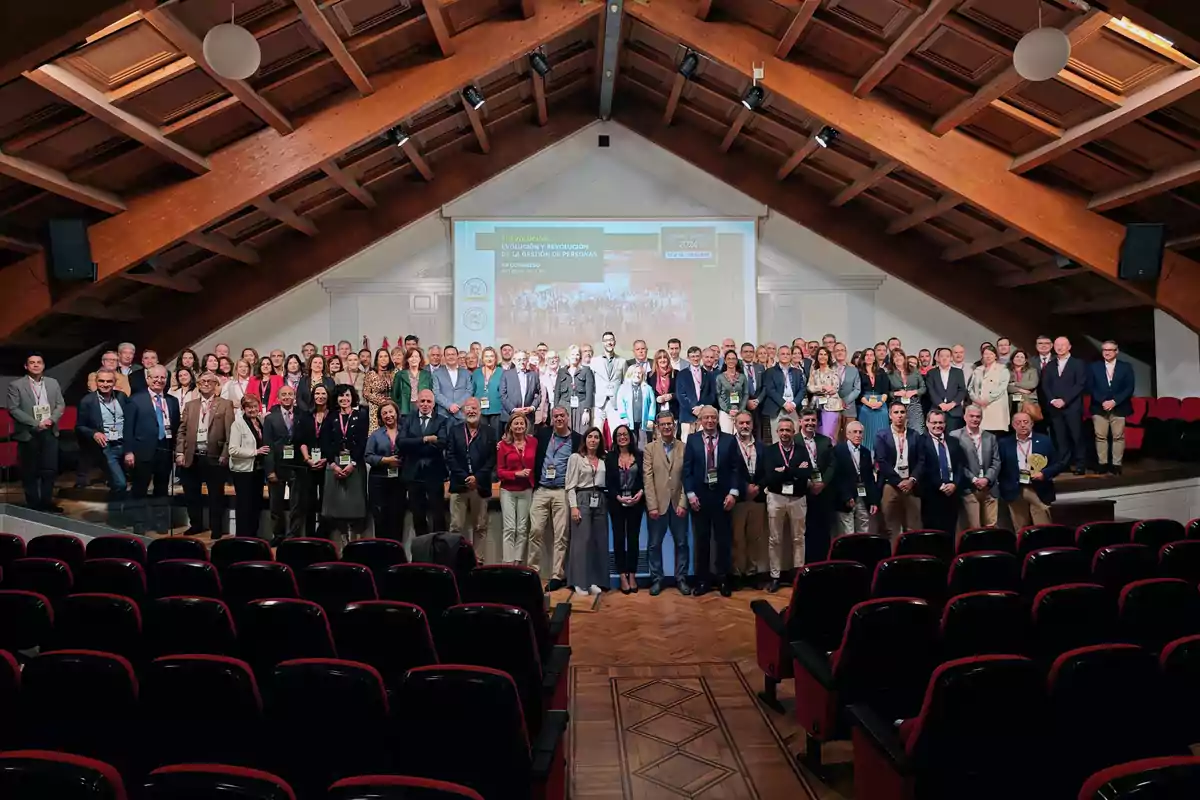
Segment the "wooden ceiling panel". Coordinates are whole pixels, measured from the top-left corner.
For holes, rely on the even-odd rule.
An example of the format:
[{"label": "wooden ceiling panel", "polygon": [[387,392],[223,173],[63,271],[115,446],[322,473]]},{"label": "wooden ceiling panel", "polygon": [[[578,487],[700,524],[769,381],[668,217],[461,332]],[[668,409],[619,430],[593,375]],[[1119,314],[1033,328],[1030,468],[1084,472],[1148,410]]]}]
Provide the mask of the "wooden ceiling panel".
[{"label": "wooden ceiling panel", "polygon": [[291,116],[308,109],[321,101],[351,85],[346,74],[333,59],[328,59],[311,69],[307,69],[288,80],[284,80],[263,88],[260,93],[273,105],[287,115]]},{"label": "wooden ceiling panel", "polygon": [[[709,18],[731,17],[751,26],[775,38],[782,37],[795,14],[795,10],[773,0],[714,0]],[[800,3],[791,3],[793,7]]]},{"label": "wooden ceiling panel", "polygon": [[870,193],[878,199],[887,203],[890,207],[901,211],[906,214],[937,200],[937,195],[925,192],[902,181],[889,178],[881,181]]},{"label": "wooden ceiling panel", "polygon": [[116,103],[117,106],[159,127],[171,124],[228,96],[228,92],[201,69],[189,69],[172,78],[138,94]]},{"label": "wooden ceiling panel", "polygon": [[[1010,0],[965,0],[958,8],[959,14],[1012,40],[1013,44],[1025,33],[1037,27],[1039,23],[1039,8],[1034,2]],[[1043,0],[1040,4],[1042,26],[1061,28],[1072,17],[1072,12],[1053,2]]]},{"label": "wooden ceiling panel", "polygon": [[506,4],[503,0],[458,0],[445,6],[445,15],[451,32],[456,34],[499,14]]},{"label": "wooden ceiling panel", "polygon": [[59,63],[92,83],[100,89],[110,91],[147,74],[179,58],[180,52],[147,23],[139,21],[77,49],[61,59]]},{"label": "wooden ceiling panel", "polygon": [[825,7],[828,14],[872,35],[880,40],[891,41],[923,9],[921,4],[902,0],[828,0]]},{"label": "wooden ceiling panel", "polygon": [[[344,38],[352,37],[386,24],[397,24],[403,16],[412,10],[411,0],[342,0],[326,9],[325,14],[335,28],[340,31]],[[424,28],[432,33],[429,25],[425,23]]]},{"label": "wooden ceiling panel", "polygon": [[[188,0],[174,6],[173,11],[179,20],[198,36],[203,38],[209,29],[218,24],[230,22],[231,3],[227,0]],[[235,19],[238,24],[253,30],[258,23],[279,12],[295,10],[290,0],[238,0],[233,6],[237,13]]]},{"label": "wooden ceiling panel", "polygon": [[1068,128],[1105,112],[1107,108],[1104,104],[1057,80],[1040,82],[1024,82],[1006,96],[1009,101],[1021,108],[1059,127]]},{"label": "wooden ceiling panel", "polygon": [[[844,186],[845,182],[841,177],[826,169],[825,165],[809,158],[800,164],[793,174],[805,183],[808,187],[799,191],[810,191],[815,190],[821,194],[831,197],[841,190]],[[756,154],[769,156],[769,154]]]},{"label": "wooden ceiling panel", "polygon": [[817,59],[824,66],[832,67],[838,71],[855,78],[861,77],[873,63],[879,59],[885,51],[883,47],[850,33],[819,18],[814,17],[798,43],[796,49]]},{"label": "wooden ceiling panel", "polygon": [[70,172],[89,161],[127,144],[130,140],[98,120],[88,117],[64,130],[37,143],[23,152],[21,156],[39,164],[64,172]]},{"label": "wooden ceiling panel", "polygon": [[1144,86],[1162,79],[1183,68],[1181,64],[1106,27],[1072,48],[1070,69],[1115,93],[1127,95]]},{"label": "wooden ceiling panel", "polygon": [[960,205],[936,218],[948,230],[952,230],[961,240],[968,241],[999,232],[1002,228],[991,222],[982,215],[975,213],[969,206]]},{"label": "wooden ceiling panel", "polygon": [[230,96],[197,113],[164,128],[164,134],[174,141],[202,155],[207,155],[264,127],[265,123],[250,109]]},{"label": "wooden ceiling panel", "polygon": [[939,217],[917,226],[913,230],[925,239],[943,249],[963,244],[968,239],[964,236],[945,220]]},{"label": "wooden ceiling panel", "polygon": [[372,74],[410,59],[417,51],[437,47],[432,27],[419,17],[411,17],[406,20],[385,29],[368,32],[348,42],[347,46],[356,61],[366,73]]},{"label": "wooden ceiling panel", "polygon": [[1198,155],[1197,150],[1182,143],[1174,137],[1165,135],[1149,126],[1136,122],[1120,128],[1094,144],[1105,150],[1150,172],[1194,160]]},{"label": "wooden ceiling panel", "polygon": [[1199,194],[1194,187],[1184,187],[1178,190],[1149,197],[1120,209],[1126,215],[1133,221],[1162,223],[1168,226],[1168,239],[1190,234],[1200,231],[1200,202],[1191,202],[1200,199]]},{"label": "wooden ceiling panel", "polygon": [[914,51],[917,56],[963,81],[974,86],[979,86],[991,79],[1008,67],[1011,62],[1011,55],[1008,50],[969,29],[965,24],[953,22],[953,18],[949,18],[940,26]]},{"label": "wooden ceiling panel", "polygon": [[41,126],[53,125],[71,118],[79,117],[81,113],[66,104],[54,95],[22,76],[0,87],[0,145],[8,145],[12,139]]},{"label": "wooden ceiling panel", "polygon": [[836,191],[840,191],[844,185],[853,181],[870,169],[869,165],[865,164],[842,152],[835,147],[831,148],[818,148],[803,163],[811,162],[814,167],[837,179]]},{"label": "wooden ceiling panel", "polygon": [[1120,168],[1112,162],[1085,148],[1067,152],[1056,161],[1038,170],[1047,169],[1063,177],[1072,184],[1081,188],[1089,193],[1105,192],[1130,183],[1132,178],[1129,172]]},{"label": "wooden ceiling panel", "polygon": [[910,62],[903,62],[880,84],[880,88],[906,105],[916,109],[923,113],[937,117],[949,110],[966,98],[970,96],[970,92],[957,86]]},{"label": "wooden ceiling panel", "polygon": [[260,38],[259,42],[262,50],[262,60],[261,67],[252,80],[254,85],[259,88],[276,80],[279,73],[288,69],[308,58],[319,53],[324,53],[322,45],[308,26],[301,21],[297,21]]},{"label": "wooden ceiling panel", "polygon": [[143,146],[123,148],[114,156],[87,166],[69,174],[72,179],[113,193],[119,196],[130,195],[187,179],[193,174],[177,164],[168,161],[151,149]]},{"label": "wooden ceiling panel", "polygon": [[1003,113],[992,106],[987,106],[971,119],[970,123],[963,126],[963,130],[1013,155],[1023,153],[1046,144],[1054,139],[1044,130],[1028,125],[1008,114]]}]

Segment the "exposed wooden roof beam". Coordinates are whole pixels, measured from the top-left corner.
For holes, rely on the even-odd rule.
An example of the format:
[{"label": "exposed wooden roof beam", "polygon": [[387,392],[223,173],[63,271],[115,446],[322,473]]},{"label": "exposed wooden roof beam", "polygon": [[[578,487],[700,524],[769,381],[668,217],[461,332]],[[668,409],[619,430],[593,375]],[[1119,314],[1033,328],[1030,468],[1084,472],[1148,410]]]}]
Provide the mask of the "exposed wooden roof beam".
[{"label": "exposed wooden roof beam", "polygon": [[537,119],[539,125],[546,125],[548,121],[548,111],[546,99],[545,84],[545,78],[532,68],[529,71],[535,104]]},{"label": "exposed wooden roof beam", "polygon": [[122,304],[115,304],[109,305],[90,297],[75,297],[66,301],[59,311],[61,313],[93,319],[120,322],[130,322],[140,320],[142,315],[138,309]]},{"label": "exposed wooden roof beam", "polygon": [[969,135],[936,137],[908,113],[872,96],[856,99],[846,78],[831,72],[774,58],[775,40],[746,24],[699,21],[689,0],[657,0],[648,6],[636,3],[627,6],[625,13],[659,31],[666,31],[682,45],[696,49],[739,75],[751,76],[755,64],[765,65],[764,88],[782,102],[790,102],[881,157],[899,160],[911,172],[1011,228],[1015,228],[1045,247],[1101,275],[1120,288],[1154,302],[1192,328],[1200,331],[1200,265],[1172,250],[1166,253],[1163,272],[1156,287],[1119,280],[1117,261],[1125,227],[1092,211],[1078,196],[1052,186],[1030,181],[1009,171],[1010,157],[990,145]]},{"label": "exposed wooden roof beam", "polygon": [[776,179],[782,181],[788,176],[807,158],[820,147],[816,138],[822,128],[818,122],[814,127],[812,132],[803,144],[795,150],[785,163],[780,167],[776,174]]},{"label": "exposed wooden roof beam", "polygon": [[678,106],[684,88],[687,80],[683,75],[676,72],[673,82],[671,92],[668,98],[663,118],[663,125],[670,125]]},{"label": "exposed wooden roof beam", "polygon": [[713,0],[697,0],[696,11],[696,15],[699,19],[706,20],[710,14],[713,3]]},{"label": "exposed wooden roof beam", "polygon": [[1049,282],[1072,277],[1085,273],[1080,269],[1064,269],[1055,264],[1040,266],[1023,273],[999,278],[994,281],[997,285],[1007,288],[1012,288]]},{"label": "exposed wooden roof beam", "polygon": [[1104,137],[1124,126],[1154,111],[1164,108],[1200,88],[1200,70],[1184,70],[1171,75],[1132,94],[1118,107],[1097,117],[1079,124],[1065,131],[1061,138],[1014,158],[1011,168],[1014,172],[1023,173],[1049,162],[1062,155],[1088,143]]},{"label": "exposed wooden roof beam", "polygon": [[1108,211],[1170,190],[1193,182],[1200,178],[1200,159],[1171,167],[1165,168],[1143,179],[1109,191],[1096,194],[1088,204],[1088,208],[1095,211]]},{"label": "exposed wooden roof beam", "polygon": [[485,154],[490,152],[491,147],[486,128],[479,110],[475,108],[460,95],[460,101],[461,101],[480,149]]},{"label": "exposed wooden roof beam", "polygon": [[728,152],[737,137],[745,125],[753,114],[753,110],[739,102],[735,116],[728,129],[721,143],[720,148],[722,152]]},{"label": "exposed wooden roof beam", "polygon": [[7,34],[0,36],[0,85],[4,85],[23,73],[51,60],[63,52],[81,43],[91,34],[122,19],[135,10],[133,0],[71,0],[71,2],[4,2],[3,27]]},{"label": "exposed wooden roof beam", "polygon": [[522,17],[526,19],[533,17],[536,13],[536,0],[521,0],[520,9],[521,9]]},{"label": "exposed wooden roof beam", "polygon": [[46,64],[35,70],[25,73],[26,78],[54,95],[147,147],[166,159],[179,165],[196,174],[207,173],[210,168],[208,160],[185,147],[166,138],[156,127],[128,112],[111,104],[103,94],[83,80],[56,64]]},{"label": "exposed wooden roof beam", "polygon": [[255,202],[255,206],[265,214],[300,232],[312,237],[318,233],[317,227],[313,221],[301,216],[292,209],[281,203],[268,198],[264,198]]},{"label": "exposed wooden roof beam", "polygon": [[893,235],[898,234],[947,212],[963,202],[961,197],[953,195],[947,195],[916,208],[910,213],[891,222],[886,229],[887,233]]},{"label": "exposed wooden roof beam", "polygon": [[836,195],[830,204],[836,207],[842,206],[877,184],[900,166],[899,162],[895,160],[885,160],[877,165],[870,173],[852,183]]},{"label": "exposed wooden roof beam", "polygon": [[137,273],[127,272],[120,276],[127,280],[183,293],[197,293],[202,291],[202,285],[193,278],[182,276],[171,276],[156,272]]},{"label": "exposed wooden roof beam", "polygon": [[1145,306],[1148,302],[1135,296],[1127,294],[1088,299],[1084,298],[1071,299],[1055,305],[1053,309],[1054,314],[1069,315],[1077,315],[1121,310]]},{"label": "exposed wooden roof beam", "polygon": [[1189,234],[1183,235],[1171,239],[1166,242],[1166,246],[1178,249],[1191,247],[1200,244],[1200,231]]},{"label": "exposed wooden roof beam", "polygon": [[159,7],[145,12],[144,19],[178,49],[189,57],[214,80],[242,102],[254,114],[280,133],[290,133],[294,129],[290,121],[245,81],[225,78],[215,72],[204,57],[202,40],[175,17],[171,9]]},{"label": "exposed wooden roof beam", "polygon": [[434,174],[427,161],[421,153],[415,141],[410,137],[401,147],[420,175],[427,181],[432,181],[434,178]]},{"label": "exposed wooden roof beam", "polygon": [[372,194],[358,183],[331,159],[321,164],[321,168],[330,179],[344,191],[349,194],[365,207],[374,208],[377,204]]},{"label": "exposed wooden roof beam", "polygon": [[198,248],[247,264],[254,264],[259,262],[259,254],[249,246],[236,244],[226,236],[213,232],[197,232],[185,237],[185,241]]},{"label": "exposed wooden roof beam", "polygon": [[947,248],[943,254],[943,258],[948,261],[956,261],[994,249],[1006,246],[1021,240],[1024,236],[1023,232],[1013,229],[1008,229],[979,237],[971,241]]},{"label": "exposed wooden roof beam", "polygon": [[36,242],[13,236],[0,233],[0,249],[27,254],[31,254],[39,252],[43,249],[41,244]]},{"label": "exposed wooden roof beam", "polygon": [[445,17],[445,13],[440,0],[422,0],[425,13],[432,28],[435,38],[444,57],[449,57],[455,54],[455,46],[452,40],[452,35]]},{"label": "exposed wooden roof beam", "polygon": [[355,60],[325,15],[318,9],[315,0],[293,0],[310,30],[316,35],[360,93],[366,95],[374,91],[372,85],[360,66]]},{"label": "exposed wooden roof beam", "polygon": [[[1006,70],[979,89],[970,97],[966,98],[940,117],[931,128],[933,133],[940,136],[969,120],[993,101],[998,99],[1019,86],[1025,81],[1017,74],[1015,67],[1010,65]],[[1109,14],[1099,10],[1092,11],[1075,17],[1063,28],[1073,46],[1077,45],[1102,29],[1111,18]]]},{"label": "exposed wooden roof beam", "polygon": [[786,60],[794,46],[798,41],[823,0],[803,0],[789,24],[775,51],[775,57]]},{"label": "exposed wooden roof beam", "polygon": [[859,80],[854,89],[855,96],[863,98],[882,82],[901,62],[910,53],[932,34],[950,11],[962,0],[931,0],[925,11],[915,18],[891,45],[882,57],[877,60]]},{"label": "exposed wooden roof beam", "polygon": [[0,151],[0,174],[21,182],[36,186],[49,192],[113,215],[126,210],[126,205],[121,199],[111,193],[75,182],[61,172],[19,157],[10,155]]},{"label": "exposed wooden roof beam", "polygon": [[1028,112],[1005,100],[998,99],[993,101],[988,105],[992,109],[1051,139],[1056,139],[1064,135],[1064,129]]}]

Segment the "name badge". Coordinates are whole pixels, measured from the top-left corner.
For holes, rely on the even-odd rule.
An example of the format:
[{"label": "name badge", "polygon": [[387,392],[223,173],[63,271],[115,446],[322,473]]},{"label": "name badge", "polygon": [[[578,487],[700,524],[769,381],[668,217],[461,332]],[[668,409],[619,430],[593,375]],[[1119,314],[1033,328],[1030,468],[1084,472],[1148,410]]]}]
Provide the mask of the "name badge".
[{"label": "name badge", "polygon": [[659,408],[660,412],[669,410],[669,403],[659,403]]},{"label": "name badge", "polygon": [[708,470],[706,473],[706,483],[711,486],[717,484],[718,478],[718,474],[716,470]]},{"label": "name badge", "polygon": [[207,428],[198,428],[196,434],[196,440],[197,444],[206,444],[208,437],[208,432]]},{"label": "name badge", "polygon": [[589,497],[589,508],[598,508],[599,506],[600,497],[597,492],[593,492]]},{"label": "name badge", "polygon": [[729,397],[729,401],[731,405],[738,405],[740,401],[740,394],[735,392],[736,393],[730,393]]},{"label": "name badge", "polygon": [[388,467],[386,478],[395,478],[399,477],[399,467]]},{"label": "name badge", "polygon": [[632,493],[626,490],[622,490],[619,495],[620,499],[625,499],[627,500],[632,498]]},{"label": "name badge", "polygon": [[1024,398],[1022,394],[1012,394],[1011,397],[1012,402],[1023,402]]},{"label": "name badge", "polygon": [[1019,474],[1019,484],[1031,484],[1031,473],[1027,470],[1021,470]]},{"label": "name badge", "polygon": [[548,464],[545,468],[545,479],[552,481],[556,478],[556,467],[552,464]]},{"label": "name badge", "polygon": [[828,401],[828,397],[823,395],[815,397],[817,405],[824,406]]},{"label": "name badge", "polygon": [[857,497],[864,498],[867,496],[867,491],[864,485],[859,484],[856,488]]},{"label": "name badge", "polygon": [[868,402],[878,402],[878,396],[873,394],[867,397]]},{"label": "name badge", "polygon": [[570,408],[574,409],[578,408],[580,404],[579,396],[571,396],[570,401]]},{"label": "name badge", "polygon": [[44,405],[37,405],[33,407],[33,418],[39,422],[45,419],[50,419],[50,406]]},{"label": "name badge", "polygon": [[484,396],[479,399],[480,403],[481,410],[488,410],[490,405],[490,401],[488,397]]},{"label": "name badge", "polygon": [[344,452],[338,455],[338,462],[339,466],[344,467],[351,465],[351,456],[348,452]]},{"label": "name badge", "polygon": [[814,472],[810,479],[810,483],[814,485],[819,485],[823,483],[823,479],[822,475],[818,472]]},{"label": "name badge", "polygon": [[320,461],[322,456],[321,448],[314,448],[310,451],[311,455],[311,459],[314,461]]},{"label": "name badge", "polygon": [[901,404],[906,406],[911,403],[911,398],[906,396],[900,398]]},{"label": "name badge", "polygon": [[294,460],[295,454],[294,446],[289,445],[285,445],[282,450],[284,460]]},{"label": "name badge", "polygon": [[794,484],[790,483],[782,484],[781,494],[789,496],[794,495]]}]

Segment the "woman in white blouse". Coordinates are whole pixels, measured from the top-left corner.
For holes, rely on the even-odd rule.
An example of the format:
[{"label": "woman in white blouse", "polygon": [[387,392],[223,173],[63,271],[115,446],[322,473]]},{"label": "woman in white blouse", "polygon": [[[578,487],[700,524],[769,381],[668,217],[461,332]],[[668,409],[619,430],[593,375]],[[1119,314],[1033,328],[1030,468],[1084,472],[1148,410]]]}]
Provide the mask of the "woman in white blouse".
[{"label": "woman in white blouse", "polygon": [[237,411],[237,416],[242,416],[241,401],[247,391],[254,368],[254,363],[244,359],[240,359],[236,362],[234,376],[221,388],[221,397],[230,401]]},{"label": "woman in white blouse", "polygon": [[982,427],[999,435],[1007,433],[1009,428],[1010,414],[1008,390],[1010,371],[1005,365],[999,363],[997,351],[989,345],[982,350],[982,363],[974,369],[968,384],[968,392],[973,403],[983,409]]},{"label": "woman in white blouse", "polygon": [[175,397],[178,401],[181,411],[189,401],[199,396],[195,374],[191,367],[181,366],[175,372],[173,379],[175,387],[169,390],[168,394]]},{"label": "woman in white blouse", "polygon": [[568,585],[574,586],[578,595],[599,594],[609,582],[608,527],[605,497],[606,478],[605,457],[602,432],[593,426],[586,431],[579,449],[568,460],[565,482],[570,515],[569,555],[566,576]]},{"label": "woman in white blouse", "polygon": [[263,458],[270,450],[264,442],[260,416],[261,404],[257,395],[250,394],[244,396],[238,403],[238,415],[230,429],[228,448],[230,473],[235,490],[235,534],[240,537],[257,537],[263,501]]}]

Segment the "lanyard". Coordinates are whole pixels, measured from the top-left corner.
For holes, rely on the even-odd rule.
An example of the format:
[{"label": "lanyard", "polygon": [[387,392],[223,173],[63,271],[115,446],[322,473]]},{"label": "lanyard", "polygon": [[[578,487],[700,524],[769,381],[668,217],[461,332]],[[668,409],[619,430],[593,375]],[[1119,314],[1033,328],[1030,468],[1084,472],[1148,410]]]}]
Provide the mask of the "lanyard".
[{"label": "lanyard", "polygon": [[100,404],[103,420],[104,412],[106,409],[111,417],[111,421],[105,421],[105,427],[110,427],[110,422],[112,428],[115,429],[117,421],[117,410],[119,406],[115,398],[110,401],[105,401],[98,391],[97,397]]},{"label": "lanyard", "polygon": [[804,439],[805,446],[815,466],[815,464],[817,457],[815,440]]},{"label": "lanyard", "polygon": [[1029,458],[1032,453],[1032,437],[1023,443],[1019,441],[1017,443],[1017,448],[1018,452],[1025,457],[1025,460],[1027,467]]},{"label": "lanyard", "polygon": [[318,418],[318,414],[315,412],[313,416],[314,422],[315,435],[319,435],[321,428],[323,422],[324,416]]},{"label": "lanyard", "polygon": [[784,467],[790,467],[790,463],[793,457],[794,451],[794,446],[785,451],[781,443],[777,444],[784,461]]},{"label": "lanyard", "polygon": [[201,411],[200,416],[200,426],[207,428],[208,424],[208,415],[210,411],[213,400],[211,399],[207,400],[201,399],[200,406]]},{"label": "lanyard", "polygon": [[29,380],[32,392],[35,400],[35,404],[40,405],[48,405],[48,396],[44,381],[35,382],[31,377]]},{"label": "lanyard", "polygon": [[971,435],[968,433],[971,439],[977,454],[977,458],[981,468],[983,467],[982,448],[982,432],[977,436]]},{"label": "lanyard", "polygon": [[353,415],[339,414],[339,425],[341,430],[343,441],[343,447],[345,443],[344,440],[347,438],[349,425]]}]

